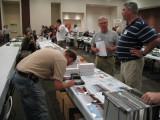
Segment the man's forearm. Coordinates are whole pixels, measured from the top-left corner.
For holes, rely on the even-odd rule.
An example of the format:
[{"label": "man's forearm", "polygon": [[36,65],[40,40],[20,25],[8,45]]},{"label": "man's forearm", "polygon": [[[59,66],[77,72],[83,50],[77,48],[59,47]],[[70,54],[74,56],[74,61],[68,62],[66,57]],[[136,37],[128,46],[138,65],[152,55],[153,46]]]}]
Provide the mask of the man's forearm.
[{"label": "man's forearm", "polygon": [[64,89],[70,87],[74,85],[74,82],[71,80],[65,83],[61,82],[63,81],[58,80],[54,80],[54,86],[56,90],[59,90]]},{"label": "man's forearm", "polygon": [[113,48],[112,46],[112,51],[115,51],[117,47],[118,46],[114,46]]},{"label": "man's forearm", "polygon": [[144,51],[144,53],[145,55],[152,51],[157,45],[160,41],[158,38],[156,39],[147,45],[147,47]]}]

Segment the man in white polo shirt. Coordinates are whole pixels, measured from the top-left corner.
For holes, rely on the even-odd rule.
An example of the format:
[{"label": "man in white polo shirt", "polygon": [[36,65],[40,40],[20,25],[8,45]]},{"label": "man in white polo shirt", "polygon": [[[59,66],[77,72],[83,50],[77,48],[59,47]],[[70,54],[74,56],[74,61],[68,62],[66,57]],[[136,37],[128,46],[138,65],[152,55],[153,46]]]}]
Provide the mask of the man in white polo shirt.
[{"label": "man in white polo shirt", "polygon": [[66,32],[65,27],[62,23],[60,19],[57,19],[56,23],[57,21],[57,31],[56,36],[57,40],[57,44],[62,47],[65,48],[65,36]]}]

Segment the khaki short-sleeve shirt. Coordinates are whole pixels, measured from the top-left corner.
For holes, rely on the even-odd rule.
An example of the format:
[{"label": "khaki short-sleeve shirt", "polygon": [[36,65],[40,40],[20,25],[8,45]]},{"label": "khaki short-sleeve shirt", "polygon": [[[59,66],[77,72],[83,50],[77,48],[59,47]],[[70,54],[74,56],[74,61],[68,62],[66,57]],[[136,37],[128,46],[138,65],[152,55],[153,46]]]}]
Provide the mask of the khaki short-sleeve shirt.
[{"label": "khaki short-sleeve shirt", "polygon": [[50,77],[54,77],[53,78],[61,81],[63,80],[63,76],[66,70],[67,62],[67,61],[63,53],[59,51],[55,50],[51,48],[46,48],[39,50],[33,53],[20,61],[20,63],[18,63],[17,68],[20,71],[26,73],[33,73],[37,76],[43,79],[49,79]]}]

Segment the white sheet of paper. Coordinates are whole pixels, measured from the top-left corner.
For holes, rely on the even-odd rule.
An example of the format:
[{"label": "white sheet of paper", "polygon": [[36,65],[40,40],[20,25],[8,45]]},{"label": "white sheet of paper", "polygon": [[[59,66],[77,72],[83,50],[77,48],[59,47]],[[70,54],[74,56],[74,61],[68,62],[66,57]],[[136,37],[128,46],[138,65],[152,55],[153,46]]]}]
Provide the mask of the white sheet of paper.
[{"label": "white sheet of paper", "polygon": [[104,41],[99,41],[101,42],[96,42],[96,48],[100,49],[99,50],[98,54],[100,55],[98,56],[107,56],[107,54]]}]

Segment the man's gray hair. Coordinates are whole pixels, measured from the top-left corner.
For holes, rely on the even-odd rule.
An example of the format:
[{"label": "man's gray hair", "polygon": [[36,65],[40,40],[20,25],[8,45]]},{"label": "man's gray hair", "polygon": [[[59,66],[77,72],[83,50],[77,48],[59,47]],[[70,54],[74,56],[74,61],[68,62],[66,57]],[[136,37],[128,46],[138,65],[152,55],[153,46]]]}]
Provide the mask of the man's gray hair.
[{"label": "man's gray hair", "polygon": [[138,7],[137,3],[133,2],[128,2],[126,3],[122,6],[126,6],[128,10],[132,10],[134,14],[138,14]]},{"label": "man's gray hair", "polygon": [[99,16],[98,22],[98,24],[100,20],[106,20],[108,23],[108,19],[106,17],[102,16],[100,18]]}]

